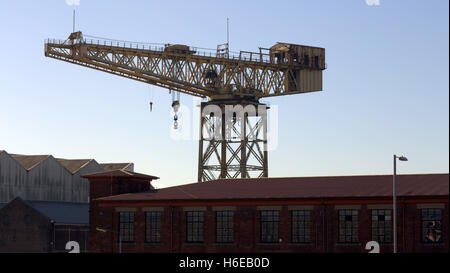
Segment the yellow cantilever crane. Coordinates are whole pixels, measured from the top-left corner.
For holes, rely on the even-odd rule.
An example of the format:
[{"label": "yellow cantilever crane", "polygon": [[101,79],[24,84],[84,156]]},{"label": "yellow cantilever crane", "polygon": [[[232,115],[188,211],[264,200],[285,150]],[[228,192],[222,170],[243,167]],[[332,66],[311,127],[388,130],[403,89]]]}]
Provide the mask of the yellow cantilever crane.
[{"label": "yellow cantilever crane", "polygon": [[[197,48],[181,45],[169,45],[159,46],[104,39],[89,39],[80,32],[72,32],[67,40],[48,39],[45,43],[45,56],[95,69],[183,93],[210,99],[201,103],[198,182],[222,178],[268,177],[267,144],[267,123],[265,111],[268,107],[258,101],[262,98],[302,93],[322,90],[322,72],[325,68],[325,48],[320,48],[279,42],[270,48],[259,48],[259,52],[240,51],[236,54],[230,54],[227,44],[219,45],[216,52],[201,51]],[[258,111],[237,110],[239,105],[245,109],[249,106],[257,107]],[[227,115],[226,106],[232,106],[234,110],[233,115]],[[178,108],[176,101],[172,106]]]}]

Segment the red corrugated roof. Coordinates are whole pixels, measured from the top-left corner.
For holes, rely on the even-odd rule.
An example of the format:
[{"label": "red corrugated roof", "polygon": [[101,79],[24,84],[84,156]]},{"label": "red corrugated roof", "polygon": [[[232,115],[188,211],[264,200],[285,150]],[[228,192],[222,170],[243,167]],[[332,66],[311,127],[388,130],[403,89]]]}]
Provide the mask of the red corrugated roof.
[{"label": "red corrugated roof", "polygon": [[[276,178],[244,179],[224,179],[206,182],[190,184],[160,189],[155,192],[132,193],[100,198],[98,200],[113,201],[128,201],[177,200],[230,199],[252,199],[271,198],[275,199],[294,198],[328,198],[357,197],[387,197],[392,196],[392,175],[372,175],[370,176],[349,176],[327,177],[298,177]],[[417,174],[413,175],[397,175],[397,196],[449,196],[449,174]]]}]

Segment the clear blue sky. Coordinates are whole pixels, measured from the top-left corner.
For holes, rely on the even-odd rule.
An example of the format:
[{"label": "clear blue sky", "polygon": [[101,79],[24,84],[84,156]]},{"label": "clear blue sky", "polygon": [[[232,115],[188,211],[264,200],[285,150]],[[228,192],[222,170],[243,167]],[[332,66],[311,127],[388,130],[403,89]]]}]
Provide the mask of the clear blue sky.
[{"label": "clear blue sky", "polygon": [[[449,171],[449,2],[445,0],[397,1],[380,0],[380,6],[368,6],[364,0],[292,1],[81,1],[79,6],[68,6],[65,0],[43,1],[2,1],[0,13],[0,148],[12,153],[37,154],[52,154],[56,157],[75,158],[94,158],[100,162],[134,162],[136,171],[161,176],[160,187],[197,181],[198,141],[174,141],[169,137],[171,96],[164,89],[154,88],[154,111],[148,111],[149,86],[141,83],[44,57],[44,38],[66,38],[72,30],[72,10],[77,10],[77,29],[89,35],[143,42],[178,43],[210,48],[226,41],[226,18],[230,17],[230,44],[233,51],[246,50],[255,51],[260,47],[269,47],[279,41],[325,47],[328,69],[324,71],[324,91],[265,100],[279,107],[279,145],[269,156],[269,175],[274,177],[373,174],[392,174],[392,154],[404,154],[411,160],[398,166],[398,173],[432,173]],[[192,107],[192,98],[182,94],[182,103]]]}]

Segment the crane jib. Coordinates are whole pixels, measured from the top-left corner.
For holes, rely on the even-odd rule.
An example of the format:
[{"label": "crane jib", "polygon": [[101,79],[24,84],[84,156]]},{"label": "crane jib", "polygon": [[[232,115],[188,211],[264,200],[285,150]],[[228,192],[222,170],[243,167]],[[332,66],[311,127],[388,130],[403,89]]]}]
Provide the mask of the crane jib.
[{"label": "crane jib", "polygon": [[72,39],[64,40],[47,40],[45,46],[45,56],[51,57],[140,81],[192,95],[202,97],[219,98],[252,97],[256,99],[267,97],[288,95],[322,90],[322,72],[325,68],[325,53],[323,48],[312,47],[282,43],[278,43],[265,53],[260,53],[241,51],[239,56],[230,54],[225,55],[211,52],[203,52],[184,45],[168,45],[164,47],[139,45],[114,43],[104,41],[83,39],[81,33],[71,34]]}]

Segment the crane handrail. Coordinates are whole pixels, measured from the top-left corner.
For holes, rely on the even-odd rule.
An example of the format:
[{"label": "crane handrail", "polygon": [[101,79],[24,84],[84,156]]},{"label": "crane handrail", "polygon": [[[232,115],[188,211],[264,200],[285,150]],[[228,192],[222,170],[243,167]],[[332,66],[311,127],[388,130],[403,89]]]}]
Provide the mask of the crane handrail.
[{"label": "crane handrail", "polygon": [[[84,38],[71,40],[72,39],[61,40],[63,39],[52,39],[50,38],[45,40],[45,43],[51,44],[64,45],[68,45],[68,46],[80,44],[98,45],[120,47],[130,49],[136,49],[147,50],[157,52],[164,52],[165,46],[170,44],[154,43],[143,43],[119,40],[107,39],[90,39]],[[216,49],[212,49],[190,46],[189,45],[189,50],[193,52],[193,55],[202,56],[207,56],[232,60],[241,60],[254,62],[267,63],[271,63],[270,54],[257,52],[243,51],[237,52],[229,51],[227,55],[219,54]],[[88,38],[90,36],[84,35]]]}]

